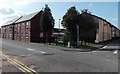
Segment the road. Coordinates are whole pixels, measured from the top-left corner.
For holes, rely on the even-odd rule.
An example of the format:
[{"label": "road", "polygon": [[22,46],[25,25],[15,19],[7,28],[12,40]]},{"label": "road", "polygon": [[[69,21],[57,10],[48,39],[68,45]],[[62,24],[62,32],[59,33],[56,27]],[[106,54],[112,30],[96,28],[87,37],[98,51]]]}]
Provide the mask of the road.
[{"label": "road", "polygon": [[[10,56],[27,66],[33,69],[38,72],[118,72],[118,54],[113,54],[113,53],[117,48],[118,50],[118,46],[120,46],[120,43],[116,42],[114,42],[111,44],[100,50],[92,52],[80,52],[66,51],[58,50],[62,48],[58,47],[57,48],[49,45],[34,43],[28,43],[16,41],[8,40],[3,39],[2,42],[2,52],[9,56]],[[2,71],[5,72],[9,69],[6,68],[3,68]],[[20,72],[16,68],[14,71]],[[4,64],[3,65],[4,67]]]}]

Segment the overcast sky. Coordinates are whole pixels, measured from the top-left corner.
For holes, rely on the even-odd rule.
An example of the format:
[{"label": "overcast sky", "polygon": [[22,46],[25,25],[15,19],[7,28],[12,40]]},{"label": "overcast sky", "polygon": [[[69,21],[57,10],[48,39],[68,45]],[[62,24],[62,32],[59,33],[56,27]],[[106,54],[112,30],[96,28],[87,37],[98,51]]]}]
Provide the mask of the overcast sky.
[{"label": "overcast sky", "polygon": [[[104,19],[105,19],[114,25],[118,27],[118,0],[96,0],[99,2],[95,2],[97,1],[95,0],[91,0],[91,2],[88,0],[84,0],[84,2],[81,1],[83,0],[74,0],[74,3],[73,0],[58,0],[56,3],[55,0],[2,0],[0,3],[0,26],[1,26],[6,22],[11,19],[13,19],[20,16],[32,13],[38,11],[40,11],[45,5],[46,3],[51,8],[52,14],[55,20],[55,27],[58,27],[59,21],[57,20],[62,19],[63,16],[71,6],[75,6],[76,8],[79,12],[83,9],[89,9],[90,12],[95,15],[103,18]],[[100,1],[102,1],[101,3]]]}]

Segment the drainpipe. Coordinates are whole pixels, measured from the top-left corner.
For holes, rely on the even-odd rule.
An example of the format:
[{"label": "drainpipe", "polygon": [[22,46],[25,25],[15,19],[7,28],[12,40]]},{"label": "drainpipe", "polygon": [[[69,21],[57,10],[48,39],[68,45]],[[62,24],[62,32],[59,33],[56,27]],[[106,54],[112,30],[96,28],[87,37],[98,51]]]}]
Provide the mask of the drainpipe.
[{"label": "drainpipe", "polygon": [[14,40],[14,25],[16,24],[12,24],[12,40]]}]

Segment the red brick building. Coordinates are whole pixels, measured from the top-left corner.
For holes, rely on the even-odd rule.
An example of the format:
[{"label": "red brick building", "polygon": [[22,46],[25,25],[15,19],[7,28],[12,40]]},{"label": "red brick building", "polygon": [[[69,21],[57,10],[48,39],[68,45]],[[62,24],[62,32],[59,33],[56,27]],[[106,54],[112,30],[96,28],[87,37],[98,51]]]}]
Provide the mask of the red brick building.
[{"label": "red brick building", "polygon": [[5,23],[4,26],[1,27],[1,33],[2,31],[1,36],[3,38],[13,40],[15,38],[13,37],[14,35],[13,29],[14,31],[14,26],[15,22],[21,18],[21,17],[17,18],[16,18]]},{"label": "red brick building", "polygon": [[11,24],[10,21],[8,22],[3,26],[2,27],[2,38],[8,39],[21,41],[26,42],[36,42],[40,41],[40,31],[41,33],[40,24],[40,20],[42,12],[43,11],[38,11],[40,12],[37,12],[27,15],[20,17],[15,20],[11,20]]},{"label": "red brick building", "polygon": [[14,40],[22,41],[27,42],[36,42],[40,41],[40,31],[41,33],[40,24],[40,20],[42,12],[41,10],[40,12],[36,12],[25,16],[22,16],[19,20],[15,22],[14,29]]},{"label": "red brick building", "polygon": [[0,39],[1,37],[1,27],[0,29]]}]

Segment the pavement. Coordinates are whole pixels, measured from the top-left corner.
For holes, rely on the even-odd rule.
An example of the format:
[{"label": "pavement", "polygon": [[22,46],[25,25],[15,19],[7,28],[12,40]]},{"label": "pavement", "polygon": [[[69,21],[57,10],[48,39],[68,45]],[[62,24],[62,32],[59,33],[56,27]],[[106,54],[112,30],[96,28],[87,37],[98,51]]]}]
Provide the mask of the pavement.
[{"label": "pavement", "polygon": [[[52,45],[44,44],[42,45],[47,46],[51,48],[57,48],[55,49],[59,48],[60,50],[67,51],[74,51],[83,52],[87,52],[96,51],[98,49],[104,48],[104,47],[109,45],[110,44],[114,42],[117,42],[117,44],[120,40],[120,39],[116,38],[117,39],[114,39],[102,42],[98,43],[90,44],[92,45],[88,45],[84,46],[86,45],[81,46],[78,48],[70,48],[57,45],[59,46]],[[34,43],[32,44],[36,44],[38,43]]]},{"label": "pavement", "polygon": [[76,48],[64,49],[64,51],[74,51],[85,52],[89,52],[98,50],[103,48],[113,43],[114,42],[115,42],[119,43],[120,39],[116,38],[117,39],[114,39],[102,42],[98,43],[96,43],[89,45],[84,46],[86,45],[82,46],[78,47],[80,48]]}]

